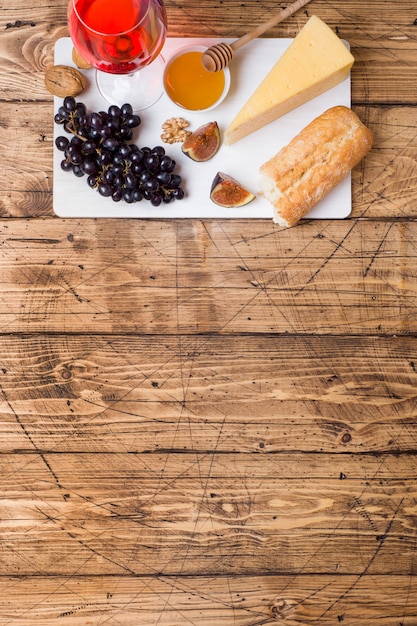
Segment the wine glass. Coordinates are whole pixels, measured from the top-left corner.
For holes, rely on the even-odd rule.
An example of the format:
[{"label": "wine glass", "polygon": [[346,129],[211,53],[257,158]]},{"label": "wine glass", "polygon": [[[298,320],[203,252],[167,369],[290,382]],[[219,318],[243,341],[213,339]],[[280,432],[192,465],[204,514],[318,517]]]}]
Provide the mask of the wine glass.
[{"label": "wine glass", "polygon": [[83,59],[96,68],[97,85],[101,94],[108,102],[118,105],[129,102],[136,111],[149,107],[158,100],[163,91],[163,77],[164,61],[160,53],[166,39],[167,29],[167,20],[163,0],[69,0],[68,11],[69,32],[74,46]]}]

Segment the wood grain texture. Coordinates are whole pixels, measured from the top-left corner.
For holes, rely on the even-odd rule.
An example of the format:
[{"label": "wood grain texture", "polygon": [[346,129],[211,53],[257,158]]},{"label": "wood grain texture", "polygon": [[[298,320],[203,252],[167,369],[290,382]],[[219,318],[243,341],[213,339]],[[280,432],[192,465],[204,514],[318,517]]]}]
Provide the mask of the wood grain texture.
[{"label": "wood grain texture", "polygon": [[243,220],[218,221],[52,220],[46,223],[42,220],[5,221],[0,226],[1,275],[0,330],[4,332],[51,332],[151,334],[249,333],[331,334],[358,335],[409,334],[415,332],[416,223],[412,221],[359,220],[313,221],[292,229],[281,230],[268,220],[250,222]]},{"label": "wood grain texture", "polygon": [[[417,488],[416,483],[417,397],[416,247],[417,236],[416,57],[416,2],[316,0],[266,35],[294,37],[313,12],[349,42],[356,60],[352,73],[352,107],[375,134],[373,151],[354,171],[352,216],[342,221],[308,221],[284,231],[268,220],[68,220],[55,218],[52,208],[53,99],[44,86],[44,71],[53,61],[54,41],[67,34],[66,1],[51,0],[36,7],[28,0],[4,1],[1,12],[0,82],[2,103],[0,117],[0,626],[300,626],[414,626],[417,622]],[[171,36],[240,37],[277,11],[276,0],[166,0]]]},{"label": "wood grain texture", "polygon": [[415,587],[407,576],[373,576],[373,587],[379,590],[378,594],[372,595],[367,576],[331,575],[314,576],[300,573],[295,577],[290,575],[261,577],[255,576],[229,578],[219,577],[159,577],[110,576],[101,578],[72,576],[59,578],[41,577],[31,580],[11,578],[0,580],[0,625],[6,626],[11,606],[16,608],[15,626],[58,626],[77,626],[84,624],[114,623],[129,626],[160,624],[164,626],[183,623],[252,626],[283,624],[293,626],[318,622],[326,626],[332,626],[341,622],[377,626],[382,623],[412,623],[415,618]]},{"label": "wood grain texture", "polygon": [[[348,477],[342,481],[336,469],[328,476],[318,478],[313,468],[308,481],[293,476],[291,469],[301,457],[294,456],[284,471],[279,461],[276,468],[272,458],[260,472],[259,463],[249,458],[229,455],[225,465],[221,456],[195,454],[169,459],[170,471],[166,471],[168,458],[164,454],[148,460],[138,455],[77,454],[73,455],[43,453],[24,460],[2,454],[2,517],[0,528],[3,544],[2,565],[11,576],[46,575],[71,577],[81,571],[85,575],[191,576],[226,577],[253,575],[261,571],[265,574],[350,574],[413,576],[414,571],[416,486],[414,476],[404,479],[405,465],[394,456],[375,460],[368,481]],[[407,464],[408,471],[415,472],[415,461]],[[39,551],[42,544],[52,548]]]},{"label": "wood grain texture", "polygon": [[[413,455],[416,443],[417,346],[414,338],[302,337],[215,337],[207,336],[174,338],[153,336],[140,338],[131,336],[53,337],[35,335],[31,337],[4,338],[1,343],[2,362],[0,406],[1,452],[11,454],[14,450],[64,452],[108,452],[143,454],[165,451],[209,453],[256,453],[254,462],[269,463],[258,454],[341,454],[334,473],[349,473],[342,467],[347,457],[349,466],[355,463],[354,454],[379,453]],[[366,456],[361,456],[361,463],[366,463]]]}]

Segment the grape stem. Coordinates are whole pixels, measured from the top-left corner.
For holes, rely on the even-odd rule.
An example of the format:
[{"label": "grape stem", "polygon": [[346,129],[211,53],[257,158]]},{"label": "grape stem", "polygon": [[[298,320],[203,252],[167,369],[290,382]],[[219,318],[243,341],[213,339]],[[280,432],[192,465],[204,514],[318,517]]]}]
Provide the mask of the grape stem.
[{"label": "grape stem", "polygon": [[76,116],[74,113],[71,113],[69,122],[67,126],[67,130],[75,136],[83,141],[87,141],[87,138],[82,136],[78,134],[76,124],[75,122]]}]

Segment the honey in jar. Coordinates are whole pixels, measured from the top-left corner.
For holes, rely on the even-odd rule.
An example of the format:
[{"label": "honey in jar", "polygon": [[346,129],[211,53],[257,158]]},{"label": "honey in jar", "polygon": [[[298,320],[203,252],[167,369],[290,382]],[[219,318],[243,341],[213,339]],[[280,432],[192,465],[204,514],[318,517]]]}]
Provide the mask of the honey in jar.
[{"label": "honey in jar", "polygon": [[167,65],[164,78],[165,88],[167,94],[173,102],[186,109],[195,111],[207,109],[215,105],[222,95],[226,84],[224,71],[216,72],[209,72],[203,67],[202,60],[203,51],[197,50],[189,50],[178,54]]}]

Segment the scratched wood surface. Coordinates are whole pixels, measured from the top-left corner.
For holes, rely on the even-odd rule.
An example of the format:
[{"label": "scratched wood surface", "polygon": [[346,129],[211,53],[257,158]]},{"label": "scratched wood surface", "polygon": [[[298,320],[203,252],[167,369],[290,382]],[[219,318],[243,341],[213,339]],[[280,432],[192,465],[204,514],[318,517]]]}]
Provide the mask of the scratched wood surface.
[{"label": "scratched wood surface", "polygon": [[[0,9],[0,512],[0,626],[233,626],[289,625],[410,626],[417,625],[417,307],[417,86],[417,9],[415,1],[317,0],[266,35],[293,37],[313,12],[349,41],[356,60],[352,73],[352,106],[375,133],[374,149],[353,172],[353,213],[344,221],[310,221],[284,231],[268,220],[67,220],[55,218],[52,208],[52,97],[44,89],[44,72],[51,62],[54,42],[66,33],[66,0],[51,0],[35,7],[29,0],[5,0]],[[272,15],[276,0],[166,0],[171,36],[238,37]]]}]

